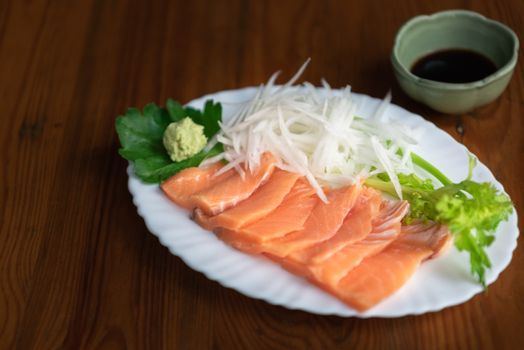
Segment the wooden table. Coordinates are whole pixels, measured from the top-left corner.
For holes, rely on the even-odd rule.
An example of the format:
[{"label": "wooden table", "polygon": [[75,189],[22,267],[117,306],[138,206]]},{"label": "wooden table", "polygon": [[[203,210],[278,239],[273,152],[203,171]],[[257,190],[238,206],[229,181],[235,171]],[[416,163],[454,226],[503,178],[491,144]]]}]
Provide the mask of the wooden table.
[{"label": "wooden table", "polygon": [[[522,53],[510,86],[497,101],[473,113],[456,117],[439,114],[409,100],[397,87],[389,61],[394,34],[401,24],[414,15],[453,8],[469,8],[506,23],[524,39],[524,1],[395,1],[326,1],[153,1],[149,2],[115,1],[4,1],[0,1],[0,248],[0,349],[102,348],[247,349],[338,348],[489,348],[508,349],[524,343],[524,251],[518,246],[511,264],[488,291],[463,304],[434,313],[396,319],[362,319],[319,316],[274,306],[244,296],[203,277],[167,251],[147,229],[133,206],[127,187],[126,162],[117,155],[118,142],[114,129],[114,118],[129,106],[142,106],[151,100],[162,104],[169,96],[184,102],[210,92],[259,84],[280,68],[287,79],[308,56],[313,59],[303,78],[316,84],[324,76],[335,88],[350,83],[355,91],[381,97],[392,87],[394,102],[428,118],[476,153],[502,183],[522,214],[524,202],[522,183],[524,168],[524,68]],[[465,134],[457,133],[457,121],[464,124]]]}]

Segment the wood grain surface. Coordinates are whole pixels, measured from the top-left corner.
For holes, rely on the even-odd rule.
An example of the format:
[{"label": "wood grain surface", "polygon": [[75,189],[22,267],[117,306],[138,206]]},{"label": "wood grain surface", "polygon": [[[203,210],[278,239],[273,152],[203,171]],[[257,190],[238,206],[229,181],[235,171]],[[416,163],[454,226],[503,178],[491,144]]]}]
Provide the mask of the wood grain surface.
[{"label": "wood grain surface", "polygon": [[[431,120],[473,151],[505,186],[521,215],[524,204],[522,177],[524,170],[524,65],[522,54],[509,87],[497,101],[479,110],[459,117],[436,113],[408,99],[395,83],[389,60],[394,35],[401,24],[413,16],[453,8],[471,9],[509,25],[524,39],[524,1],[479,1],[402,1],[104,1],[13,1],[0,0],[0,349],[161,349],[325,349],[344,348],[441,349],[518,348],[524,341],[524,250],[519,245],[509,266],[486,292],[461,305],[421,316],[392,319],[362,319],[319,316],[275,306],[249,298],[205,278],[168,252],[148,231],[134,208],[127,187],[126,162],[117,155],[118,142],[114,129],[114,118],[130,106],[140,107],[149,102],[163,103],[169,96],[184,102],[211,92],[260,84],[278,69],[288,78],[308,56],[313,59],[303,78],[317,84],[324,77],[335,87],[350,83],[355,91],[381,97],[392,87],[394,102]],[[456,123],[463,123],[464,133],[457,132]]]}]

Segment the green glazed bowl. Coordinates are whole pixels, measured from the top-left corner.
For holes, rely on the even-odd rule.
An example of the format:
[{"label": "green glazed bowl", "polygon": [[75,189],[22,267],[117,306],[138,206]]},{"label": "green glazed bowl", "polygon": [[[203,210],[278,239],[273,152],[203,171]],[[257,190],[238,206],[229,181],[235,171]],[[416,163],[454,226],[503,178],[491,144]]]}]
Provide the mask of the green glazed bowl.
[{"label": "green glazed bowl", "polygon": [[[436,13],[429,16],[418,16],[411,19],[402,26],[396,36],[391,58],[395,75],[402,89],[412,98],[427,105],[433,109],[444,113],[457,114],[467,112],[493,101],[503,92],[510,80],[517,62],[519,43],[517,36],[510,28],[498,22],[489,19],[477,13],[463,10],[453,10]],[[497,71],[481,80],[468,83],[445,83],[421,78],[411,73],[410,69],[418,59],[431,53],[444,49],[466,49],[475,51],[485,56],[495,63]]]}]

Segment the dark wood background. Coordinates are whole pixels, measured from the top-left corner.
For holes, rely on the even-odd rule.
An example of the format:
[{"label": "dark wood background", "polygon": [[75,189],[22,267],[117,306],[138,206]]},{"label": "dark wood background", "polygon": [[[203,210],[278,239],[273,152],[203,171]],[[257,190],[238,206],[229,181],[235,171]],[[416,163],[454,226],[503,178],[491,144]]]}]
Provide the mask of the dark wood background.
[{"label": "dark wood background", "polygon": [[[439,114],[409,100],[396,85],[389,61],[394,34],[401,24],[413,16],[453,8],[472,9],[509,25],[524,39],[524,1],[510,1],[283,1],[13,1],[0,1],[0,349],[153,348],[197,349],[386,348],[489,348],[508,349],[524,343],[524,250],[519,245],[511,263],[488,291],[459,306],[420,316],[394,319],[368,319],[325,317],[273,306],[225,288],[187,267],[157,241],[137,214],[127,189],[126,162],[117,155],[118,144],[113,119],[131,105],[140,107],[149,102],[163,103],[169,96],[184,102],[211,92],[259,84],[275,71],[282,69],[287,79],[307,57],[313,58],[304,78],[317,84],[323,76],[335,87],[350,83],[355,91],[381,97],[392,87],[395,103],[427,117],[475,152],[505,186],[521,213],[524,203],[522,184],[524,169],[524,65],[522,53],[510,86],[497,101],[475,112],[457,117]],[[455,130],[458,120],[465,126],[463,136]]]}]

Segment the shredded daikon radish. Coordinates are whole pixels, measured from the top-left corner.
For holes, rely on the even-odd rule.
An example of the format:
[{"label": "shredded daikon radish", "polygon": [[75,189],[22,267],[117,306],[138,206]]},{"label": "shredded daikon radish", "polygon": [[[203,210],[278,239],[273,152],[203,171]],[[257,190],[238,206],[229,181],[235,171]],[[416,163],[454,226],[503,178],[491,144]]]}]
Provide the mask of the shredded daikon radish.
[{"label": "shredded daikon radish", "polygon": [[383,117],[386,109],[390,103],[392,98],[391,90],[389,90],[382,102],[379,104],[373,116],[370,117],[370,119],[381,120],[386,121]]},{"label": "shredded daikon radish", "polygon": [[413,173],[414,169],[410,152],[417,143],[418,135],[416,131],[406,126],[387,120],[387,108],[392,97],[389,92],[382,103],[377,106],[374,114],[368,118],[356,114],[358,107],[351,94],[349,85],[342,90],[332,89],[326,81],[322,80],[323,88],[315,88],[312,84],[292,85],[298,80],[308,64],[308,59],[296,74],[284,85],[276,86],[275,82],[279,73],[273,74],[266,85],[261,85],[252,99],[240,107],[237,113],[221,125],[221,129],[208,145],[208,149],[218,142],[222,143],[225,152],[208,160],[202,164],[208,165],[213,161],[224,159],[230,162],[220,172],[235,168],[243,177],[246,171],[252,171],[259,166],[261,155],[265,152],[271,152],[277,159],[276,166],[284,170],[298,173],[305,176],[322,200],[327,201],[322,187],[336,187],[359,183],[368,176],[384,172],[388,174],[399,197],[402,198],[397,173]]}]

